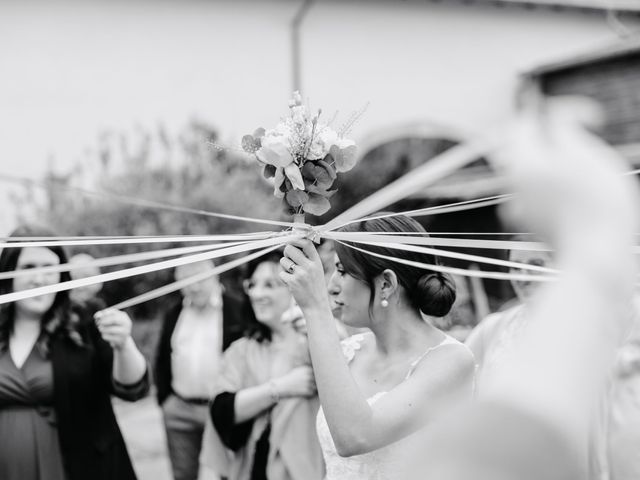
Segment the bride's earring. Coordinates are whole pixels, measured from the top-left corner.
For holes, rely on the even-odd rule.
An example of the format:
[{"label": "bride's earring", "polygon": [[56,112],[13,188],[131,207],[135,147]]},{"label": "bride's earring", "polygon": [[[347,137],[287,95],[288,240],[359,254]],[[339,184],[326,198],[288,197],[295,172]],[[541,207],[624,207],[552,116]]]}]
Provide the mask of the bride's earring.
[{"label": "bride's earring", "polygon": [[383,298],[380,303],[383,308],[387,308],[389,305],[389,303],[387,299],[385,298]]}]

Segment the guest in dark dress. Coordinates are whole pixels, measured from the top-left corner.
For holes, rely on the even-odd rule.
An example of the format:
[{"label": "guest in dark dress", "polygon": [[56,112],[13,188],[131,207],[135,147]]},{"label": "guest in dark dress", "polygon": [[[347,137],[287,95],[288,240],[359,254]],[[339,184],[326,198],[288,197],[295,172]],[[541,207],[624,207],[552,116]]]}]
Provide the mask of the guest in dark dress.
[{"label": "guest in dark dress", "polygon": [[[110,396],[114,394],[126,400],[135,400],[145,395],[149,385],[146,362],[131,338],[131,321],[125,313],[115,310],[100,312],[96,322],[71,311],[68,292],[58,292],[0,305],[0,438],[0,479],[8,480],[132,480],[136,477],[112,409]],[[29,270],[68,262],[61,246],[48,247],[5,247],[0,256],[0,272],[15,271],[15,278],[0,280],[0,295],[70,280],[68,273],[23,273]],[[11,237],[52,236],[51,232],[39,228],[27,227],[16,230]]]}]

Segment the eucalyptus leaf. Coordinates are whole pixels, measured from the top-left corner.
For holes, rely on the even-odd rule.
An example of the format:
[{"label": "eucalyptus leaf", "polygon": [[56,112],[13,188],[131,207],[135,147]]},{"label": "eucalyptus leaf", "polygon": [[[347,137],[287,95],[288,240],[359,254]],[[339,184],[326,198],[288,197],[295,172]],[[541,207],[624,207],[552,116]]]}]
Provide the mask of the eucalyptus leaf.
[{"label": "eucalyptus leaf", "polygon": [[341,149],[337,145],[333,145],[330,149],[330,154],[333,158],[335,167],[338,172],[345,172],[351,170],[355,165],[357,161],[357,149],[355,145],[350,145],[346,147]]},{"label": "eucalyptus leaf", "polygon": [[322,196],[328,198],[333,195],[336,191],[337,190],[330,190],[327,188],[312,184],[308,186],[306,190],[310,193],[317,194]]},{"label": "eucalyptus leaf", "polygon": [[319,159],[318,161],[307,161],[302,168],[302,172],[303,176],[316,186],[323,189],[327,189],[330,188],[336,178],[336,173],[334,168],[328,163]]},{"label": "eucalyptus leaf", "polygon": [[303,208],[305,212],[310,214],[319,216],[327,212],[330,208],[330,202],[324,197],[320,195],[314,194],[310,194],[308,201],[304,203]]},{"label": "eucalyptus leaf", "polygon": [[251,135],[244,135],[242,138],[241,145],[243,149],[245,152],[253,154],[254,153],[260,148],[259,145],[256,148],[256,143],[254,137]]},{"label": "eucalyptus leaf", "polygon": [[302,206],[309,200],[309,196],[306,192],[299,190],[293,190],[287,192],[285,196],[286,201],[291,207],[296,208]]}]

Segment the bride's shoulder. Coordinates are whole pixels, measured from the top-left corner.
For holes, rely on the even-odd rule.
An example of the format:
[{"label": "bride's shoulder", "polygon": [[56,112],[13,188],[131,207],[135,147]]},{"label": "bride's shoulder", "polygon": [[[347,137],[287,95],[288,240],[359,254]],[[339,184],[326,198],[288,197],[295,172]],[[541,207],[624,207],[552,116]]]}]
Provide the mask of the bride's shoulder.
[{"label": "bride's shoulder", "polygon": [[449,345],[454,348],[448,348],[449,355],[459,361],[461,367],[475,370],[477,363],[473,352],[466,343],[461,342],[456,339],[452,337],[448,337],[449,341],[444,344]]},{"label": "bride's shoulder", "polygon": [[341,341],[342,350],[345,357],[348,363],[349,363],[355,358],[356,352],[362,349],[371,339],[370,337],[373,337],[373,333],[368,332],[366,333],[361,333],[355,334]]},{"label": "bride's shoulder", "polygon": [[417,361],[412,362],[412,370],[426,372],[428,373],[434,366],[439,365],[438,370],[443,370],[447,371],[451,374],[456,373],[464,376],[468,373],[474,374],[477,362],[473,353],[469,347],[463,343],[450,336],[446,335],[445,339],[441,343],[434,347],[429,348],[424,354],[419,357]]}]

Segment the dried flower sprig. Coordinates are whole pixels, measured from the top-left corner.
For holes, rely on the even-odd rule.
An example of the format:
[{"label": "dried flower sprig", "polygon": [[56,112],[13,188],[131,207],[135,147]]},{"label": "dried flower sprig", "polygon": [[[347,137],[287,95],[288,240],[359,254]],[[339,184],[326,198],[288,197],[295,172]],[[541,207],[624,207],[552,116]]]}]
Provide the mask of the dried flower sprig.
[{"label": "dried flower sprig", "polygon": [[347,120],[338,130],[339,136],[345,136],[349,135],[352,129],[355,124],[362,116],[365,113],[369,106],[369,102],[367,102],[361,109],[353,112]]}]

